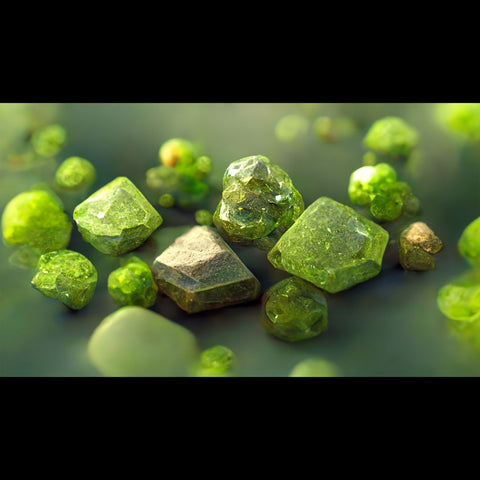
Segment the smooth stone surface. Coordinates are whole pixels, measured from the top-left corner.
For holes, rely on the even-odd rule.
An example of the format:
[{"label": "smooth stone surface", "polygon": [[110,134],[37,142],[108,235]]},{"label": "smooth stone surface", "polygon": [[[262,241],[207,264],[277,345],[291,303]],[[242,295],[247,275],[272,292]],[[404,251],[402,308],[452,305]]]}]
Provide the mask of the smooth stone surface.
[{"label": "smooth stone surface", "polygon": [[86,257],[79,253],[69,250],[60,250],[43,254],[38,261],[37,268],[37,272],[32,280],[32,286],[48,297],[54,298],[60,301],[68,307],[72,309],[78,310],[86,306],[90,301],[95,291],[97,280],[97,272],[93,264]]},{"label": "smooth stone surface", "polygon": [[330,362],[326,360],[319,358],[309,358],[299,363],[294,367],[288,377],[337,377],[341,376],[340,371],[337,366]]},{"label": "smooth stone surface", "polygon": [[124,254],[137,248],[161,225],[163,220],[161,216],[132,182],[127,177],[118,177],[101,188],[76,207],[73,213],[73,217],[84,240],[91,244],[98,250],[106,255],[117,256]]},{"label": "smooth stone surface", "polygon": [[156,258],[153,264],[153,273],[159,287],[163,292],[176,302],[179,307],[190,313],[219,308],[246,302],[256,299],[260,295],[261,289],[259,281],[247,268],[214,228],[206,226],[195,226],[179,237],[164,251]]},{"label": "smooth stone surface", "polygon": [[150,310],[136,306],[125,306],[104,318],[90,337],[88,345],[88,355],[92,363],[104,376],[117,377],[182,377],[190,375],[191,365],[197,360],[199,353],[198,345],[194,336],[190,331],[178,324]]},{"label": "smooth stone surface", "polygon": [[266,331],[272,335],[286,341],[294,342],[315,337],[327,329],[328,323],[328,314],[327,301],[322,291],[310,283],[300,278],[292,276],[275,284],[265,292],[262,304],[262,324]]},{"label": "smooth stone surface", "polygon": [[474,267],[480,267],[480,217],[479,217],[466,226],[461,235],[458,242],[458,251],[468,262],[468,263]]},{"label": "smooth stone surface", "polygon": [[267,256],[274,267],[281,269],[310,282],[330,293],[336,293],[372,278],[380,272],[384,253],[389,237],[388,232],[378,225],[354,211],[353,209],[327,197],[320,197],[306,209],[294,224],[280,239]]}]

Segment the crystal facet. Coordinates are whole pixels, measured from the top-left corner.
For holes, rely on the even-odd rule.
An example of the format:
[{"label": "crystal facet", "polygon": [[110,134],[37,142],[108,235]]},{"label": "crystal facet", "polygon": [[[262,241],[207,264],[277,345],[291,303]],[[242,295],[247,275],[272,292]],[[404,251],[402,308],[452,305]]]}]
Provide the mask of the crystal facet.
[{"label": "crystal facet", "polygon": [[162,223],[162,219],[160,215],[131,181],[125,177],[117,177],[116,179],[101,188],[76,207],[73,213],[73,217],[83,238],[101,252],[108,255],[118,256],[133,250],[140,246]]},{"label": "crystal facet", "polygon": [[389,237],[388,232],[378,225],[359,214],[351,208],[326,197],[320,197],[306,209],[294,224],[280,239],[269,253],[268,258],[274,267],[285,270],[293,275],[298,276],[331,293],[335,293],[372,278],[380,272],[383,256]]},{"label": "crystal facet", "polygon": [[304,205],[302,197],[294,186],[288,174],[279,167],[270,163],[269,159],[261,155],[243,158],[230,164],[224,175],[222,198],[218,205],[214,214],[214,223],[224,237],[229,241],[247,244],[253,244],[264,250],[269,250],[283,233],[293,224],[303,211]]},{"label": "crystal facet", "polygon": [[43,254],[38,261],[37,268],[37,272],[32,280],[32,286],[48,297],[54,298],[60,301],[70,308],[78,310],[86,306],[93,296],[97,282],[97,272],[93,264],[85,257],[80,253],[69,250],[61,250]]},{"label": "crystal facet", "polygon": [[175,240],[173,244],[154,260],[153,267],[154,276],[160,289],[177,303],[180,308],[191,313],[233,305],[253,300],[259,296],[261,291],[260,283],[213,228],[206,226],[195,226]]},{"label": "crystal facet", "polygon": [[310,283],[300,278],[292,276],[270,287],[265,293],[263,299],[263,313],[261,318],[262,324],[267,332],[283,340],[293,342],[313,338],[326,330],[328,323],[327,301],[322,291]]}]

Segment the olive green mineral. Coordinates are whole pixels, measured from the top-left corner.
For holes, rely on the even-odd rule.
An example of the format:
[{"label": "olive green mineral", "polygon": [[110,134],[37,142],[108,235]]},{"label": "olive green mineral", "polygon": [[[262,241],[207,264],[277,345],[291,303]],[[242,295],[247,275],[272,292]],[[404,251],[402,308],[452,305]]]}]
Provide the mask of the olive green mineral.
[{"label": "olive green mineral", "polygon": [[70,157],[63,161],[55,172],[55,183],[58,188],[63,191],[69,191],[73,192],[85,189],[92,185],[96,179],[96,169],[87,159],[75,156],[74,157]]},{"label": "olive green mineral", "polygon": [[121,308],[104,318],[95,330],[89,340],[88,347],[88,354],[92,363],[104,376],[115,377],[180,377],[189,376],[193,364],[198,360],[199,350],[194,334],[182,326],[150,310],[137,306],[126,306]]},{"label": "olive green mineral", "polygon": [[32,280],[32,286],[48,297],[54,298],[60,301],[67,306],[72,309],[78,310],[86,306],[90,301],[94,293],[97,282],[97,272],[93,264],[86,257],[79,253],[69,250],[60,250],[43,254],[39,260],[37,266],[37,272]]},{"label": "olive green mineral", "polygon": [[383,255],[389,239],[388,232],[375,223],[364,217],[351,208],[327,197],[321,197],[310,205],[292,226],[284,234],[269,253],[268,258],[274,267],[281,269],[310,282],[330,293],[338,292],[375,277],[381,270]]},{"label": "olive green mineral", "polygon": [[117,256],[124,254],[137,248],[162,224],[162,217],[132,182],[127,177],[118,177],[101,188],[76,207],[73,213],[73,217],[84,240],[91,244],[98,250],[106,255]]},{"label": "olive green mineral", "polygon": [[153,273],[159,287],[163,292],[176,302],[179,307],[189,313],[225,307],[257,299],[261,292],[261,287],[259,282],[217,232],[214,228],[206,226],[195,226],[179,237],[173,243],[156,258],[153,264]]},{"label": "olive green mineral", "polygon": [[216,345],[203,351],[200,356],[198,363],[194,369],[194,375],[198,377],[215,377],[232,376],[235,362],[235,355],[231,349],[222,345]]}]

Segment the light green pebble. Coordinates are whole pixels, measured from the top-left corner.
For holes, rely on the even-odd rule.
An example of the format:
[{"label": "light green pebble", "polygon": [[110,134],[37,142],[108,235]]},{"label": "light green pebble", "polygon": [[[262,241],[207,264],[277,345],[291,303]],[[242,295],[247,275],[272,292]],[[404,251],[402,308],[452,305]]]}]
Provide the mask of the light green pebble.
[{"label": "light green pebble", "polygon": [[81,157],[74,156],[68,158],[61,163],[55,173],[55,183],[60,189],[70,191],[77,191],[88,187],[94,183],[96,179],[96,170],[92,163]]},{"label": "light green pebble", "polygon": [[60,125],[54,124],[42,128],[34,132],[31,138],[31,143],[35,153],[41,156],[53,156],[63,147],[66,142],[67,138],[66,130]]},{"label": "light green pebble", "polygon": [[196,371],[196,376],[205,377],[227,376],[231,374],[234,366],[235,358],[234,352],[229,348],[222,345],[217,345],[203,351],[200,356],[199,364]]},{"label": "light green pebble", "polygon": [[275,126],[275,135],[277,139],[283,142],[290,142],[299,139],[307,133],[309,129],[309,123],[307,119],[303,115],[295,114],[289,114],[284,116],[279,119]]},{"label": "light green pebble", "polygon": [[452,133],[464,138],[469,141],[480,141],[480,103],[445,103],[437,105],[436,112],[437,120]]},{"label": "light green pebble", "polygon": [[458,252],[467,260],[469,264],[475,267],[480,267],[480,216],[474,220],[465,228],[460,237],[458,243]]},{"label": "light green pebble", "polygon": [[191,375],[191,367],[198,359],[199,351],[195,336],[184,327],[150,310],[136,306],[126,306],[117,310],[102,320],[89,339],[87,351],[92,364],[105,376],[114,377],[183,377]]},{"label": "light green pebble", "polygon": [[161,195],[159,199],[159,205],[165,208],[170,208],[174,206],[175,202],[175,200],[172,194],[166,193],[162,195]]},{"label": "light green pebble", "polygon": [[370,211],[373,217],[382,222],[392,221],[398,218],[402,212],[403,204],[401,196],[397,193],[394,192],[389,194],[380,193],[375,196],[370,207]]},{"label": "light green pebble", "polygon": [[358,205],[367,205],[371,203],[376,194],[380,192],[381,186],[387,184],[396,182],[397,176],[395,169],[387,163],[377,163],[379,164],[363,166],[357,169],[351,174],[348,186],[348,192],[351,202]]},{"label": "light green pebble", "polygon": [[212,225],[213,221],[213,216],[208,210],[202,209],[195,212],[195,219],[198,224],[203,225]]},{"label": "light green pebble", "polygon": [[338,367],[332,363],[324,359],[318,358],[309,358],[299,363],[294,367],[288,377],[340,377],[341,373]]}]

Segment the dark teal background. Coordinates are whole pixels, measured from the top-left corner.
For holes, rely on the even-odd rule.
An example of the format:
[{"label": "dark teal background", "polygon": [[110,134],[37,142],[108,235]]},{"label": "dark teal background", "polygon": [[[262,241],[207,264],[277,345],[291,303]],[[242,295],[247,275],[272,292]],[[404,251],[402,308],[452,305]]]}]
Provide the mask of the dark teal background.
[{"label": "dark teal background", "polygon": [[[352,171],[362,165],[363,147],[362,138],[373,121],[385,115],[399,115],[419,130],[420,138],[415,163],[398,169],[400,179],[408,181],[423,204],[423,218],[444,242],[444,249],[436,256],[437,270],[420,273],[403,271],[394,261],[393,251],[386,255],[382,272],[372,280],[335,295],[328,295],[329,325],[327,332],[314,339],[291,345],[266,334],[260,322],[260,302],[191,315],[183,313],[167,297],[159,297],[154,310],[182,324],[194,333],[202,349],[218,344],[231,348],[236,353],[239,376],[287,376],[296,363],[315,355],[334,362],[346,376],[476,376],[480,374],[480,355],[454,333],[435,304],[438,288],[469,267],[457,252],[456,243],[464,227],[480,215],[480,149],[478,145],[465,144],[442,129],[435,119],[435,104],[139,104],[97,104],[57,104],[52,116],[68,129],[69,141],[56,158],[58,163],[72,154],[87,158],[97,167],[96,189],[121,174],[129,177],[156,206],[165,220],[155,235],[158,245],[151,240],[141,250],[143,255],[150,258],[167,246],[180,231],[172,227],[195,224],[193,212],[162,209],[145,184],[145,170],[158,164],[158,148],[170,137],[183,137],[201,144],[213,163],[212,182],[220,187],[224,170],[230,162],[255,153],[264,155],[287,171],[308,205],[320,196],[327,196],[351,206],[347,193],[348,180]],[[108,273],[119,266],[119,259],[105,257],[83,241],[74,227],[70,248],[85,254],[98,267],[99,279],[96,292],[90,304],[81,311],[71,312],[57,301],[44,297],[30,286],[32,272],[12,265],[7,260],[12,249],[0,244],[0,376],[95,376],[99,374],[86,357],[86,346],[90,335],[103,318],[117,309],[106,288]],[[325,144],[311,132],[289,143],[279,141],[275,135],[275,125],[282,116],[291,113],[303,114],[312,122],[318,115],[349,116],[359,124],[358,134],[341,142]],[[51,181],[56,163],[48,163],[44,166],[23,171],[0,171],[0,210],[15,195],[29,188],[38,181]],[[232,246],[261,282],[264,289],[288,275],[274,269],[266,259],[266,253],[253,248]],[[221,192],[215,191],[208,206],[213,211]],[[64,197],[67,210],[70,216],[76,201]]]}]

